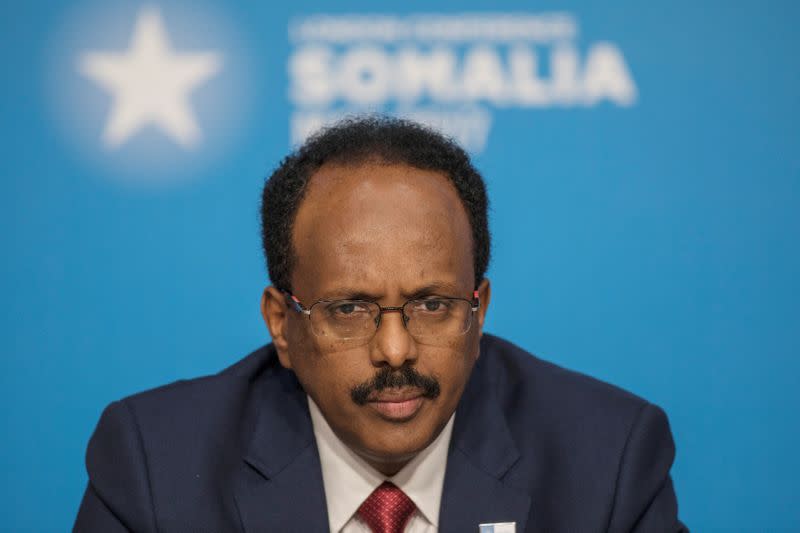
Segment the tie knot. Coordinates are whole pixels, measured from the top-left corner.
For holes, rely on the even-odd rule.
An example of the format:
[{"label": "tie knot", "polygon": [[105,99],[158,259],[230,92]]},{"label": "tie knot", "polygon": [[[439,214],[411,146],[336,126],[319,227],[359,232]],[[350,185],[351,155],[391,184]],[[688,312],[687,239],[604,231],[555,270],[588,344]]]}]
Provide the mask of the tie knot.
[{"label": "tie knot", "polygon": [[387,481],[374,490],[368,498],[362,503],[357,512],[360,518],[369,526],[373,533],[401,533],[416,507],[412,500],[398,487]]}]

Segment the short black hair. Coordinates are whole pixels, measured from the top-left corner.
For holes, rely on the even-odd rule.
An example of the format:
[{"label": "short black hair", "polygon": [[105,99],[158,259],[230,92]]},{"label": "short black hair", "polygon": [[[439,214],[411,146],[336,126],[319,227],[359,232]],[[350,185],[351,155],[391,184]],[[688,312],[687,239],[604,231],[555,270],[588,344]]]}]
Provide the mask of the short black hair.
[{"label": "short black hair", "polygon": [[314,134],[301,146],[285,158],[266,181],[262,192],[261,213],[262,243],[270,278],[274,286],[282,290],[291,291],[291,275],[295,260],[292,239],[292,230],[296,215],[312,175],[325,163],[356,164],[374,160],[389,164],[403,164],[423,170],[437,171],[446,175],[453,184],[467,213],[472,230],[475,288],[482,281],[489,263],[490,251],[490,235],[488,225],[488,200],[484,180],[472,164],[468,155],[459,145],[436,131],[413,121],[385,116],[370,116],[347,118]]}]

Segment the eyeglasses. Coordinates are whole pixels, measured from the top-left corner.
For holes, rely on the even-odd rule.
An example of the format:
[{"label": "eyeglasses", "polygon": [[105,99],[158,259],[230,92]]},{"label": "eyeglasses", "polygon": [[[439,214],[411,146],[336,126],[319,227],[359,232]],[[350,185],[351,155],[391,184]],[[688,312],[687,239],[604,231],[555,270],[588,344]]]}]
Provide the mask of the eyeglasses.
[{"label": "eyeglasses", "polygon": [[401,306],[384,307],[372,301],[358,300],[318,300],[308,308],[304,307],[298,298],[290,293],[284,291],[288,302],[293,309],[309,317],[312,331],[316,336],[333,341],[367,342],[375,335],[384,313],[393,312],[401,313],[403,323],[408,332],[415,340],[424,341],[438,338],[442,340],[463,335],[470,329],[474,313],[481,306],[477,289],[470,300],[459,298],[434,296],[409,300]]}]

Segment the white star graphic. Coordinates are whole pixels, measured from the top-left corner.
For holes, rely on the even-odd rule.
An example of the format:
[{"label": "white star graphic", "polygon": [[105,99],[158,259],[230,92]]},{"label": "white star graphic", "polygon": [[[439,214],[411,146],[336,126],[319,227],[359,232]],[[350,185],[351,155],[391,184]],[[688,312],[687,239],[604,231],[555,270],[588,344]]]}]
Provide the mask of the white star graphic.
[{"label": "white star graphic", "polygon": [[103,134],[103,141],[110,148],[118,147],[145,126],[151,124],[155,125],[178,144],[186,148],[194,147],[200,140],[202,135],[189,101],[189,92],[221,70],[222,58],[218,53],[210,52],[178,54],[171,49],[166,31],[159,11],[152,7],[143,9],[139,12],[128,51],[121,53],[87,52],[80,58],[79,71],[113,94],[112,108],[107,119]]}]

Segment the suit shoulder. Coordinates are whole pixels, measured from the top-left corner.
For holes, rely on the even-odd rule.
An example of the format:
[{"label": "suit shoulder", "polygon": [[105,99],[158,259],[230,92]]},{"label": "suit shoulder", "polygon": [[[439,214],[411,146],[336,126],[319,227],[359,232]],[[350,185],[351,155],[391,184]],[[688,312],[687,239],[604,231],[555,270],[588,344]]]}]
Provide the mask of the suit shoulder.
[{"label": "suit shoulder", "polygon": [[[674,516],[674,496],[667,476],[675,452],[665,412],[643,399],[620,388],[542,360],[504,340],[489,336],[482,343],[479,397],[487,401],[493,396],[501,412],[495,417],[504,421],[518,455],[513,467],[503,479],[506,484],[529,494],[533,501],[543,502],[537,517],[538,526],[544,531],[639,530],[635,525],[658,489],[663,487],[665,496],[659,501],[660,509]],[[653,521],[643,528],[648,531],[655,530]]]},{"label": "suit shoulder", "polygon": [[486,356],[486,367],[496,393],[501,402],[507,405],[523,405],[533,413],[545,416],[549,414],[562,420],[572,417],[584,418],[589,415],[605,420],[629,423],[649,403],[642,398],[619,387],[541,359],[508,341],[491,335],[484,335],[485,339],[482,345],[482,357]]},{"label": "suit shoulder", "polygon": [[126,405],[139,425],[144,430],[157,431],[161,430],[172,431],[188,424],[213,424],[215,418],[223,418],[230,415],[233,411],[241,411],[248,399],[254,382],[274,370],[275,359],[270,344],[256,350],[231,366],[216,374],[177,381],[137,393],[121,399],[118,403]]},{"label": "suit shoulder", "polygon": [[[110,404],[104,411],[87,447],[86,464],[93,493],[134,531],[177,530],[168,524],[187,524],[181,530],[201,531],[201,525],[218,524],[220,520],[236,521],[229,495],[220,494],[219,487],[226,486],[232,473],[231,466],[241,461],[241,452],[252,431],[254,416],[264,391],[276,383],[272,376],[282,376],[270,346],[255,351],[219,374],[176,382],[132,395]],[[215,531],[232,530],[230,525],[208,526]],[[189,517],[199,525],[188,526]],[[223,516],[218,514],[220,506],[226,509]]]}]

